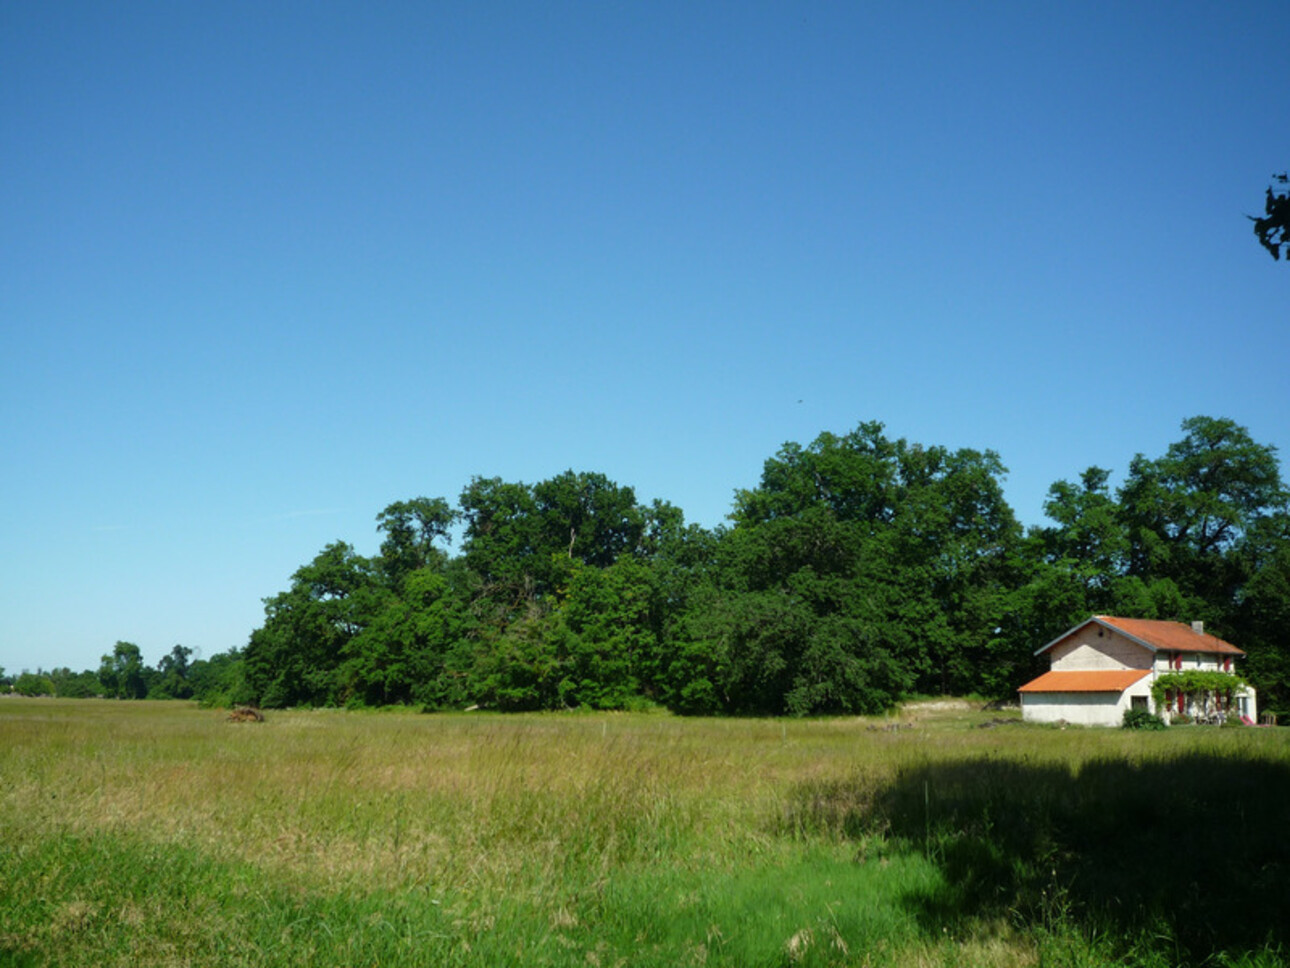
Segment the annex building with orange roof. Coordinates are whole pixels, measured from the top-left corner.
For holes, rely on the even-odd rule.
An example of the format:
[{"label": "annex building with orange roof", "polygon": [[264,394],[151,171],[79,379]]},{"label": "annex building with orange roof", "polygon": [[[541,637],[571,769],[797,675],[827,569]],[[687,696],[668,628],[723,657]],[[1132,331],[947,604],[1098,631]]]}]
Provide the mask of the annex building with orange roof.
[{"label": "annex building with orange roof", "polygon": [[1024,721],[1119,726],[1127,709],[1141,709],[1169,719],[1183,714],[1220,719],[1230,715],[1252,723],[1256,717],[1255,691],[1242,683],[1228,695],[1202,695],[1177,689],[1165,690],[1158,705],[1152,689],[1158,677],[1194,670],[1235,675],[1235,661],[1246,654],[1239,648],[1203,631],[1203,625],[1094,615],[1037,650],[1035,654],[1049,653],[1050,670],[1020,688],[1022,717]]}]

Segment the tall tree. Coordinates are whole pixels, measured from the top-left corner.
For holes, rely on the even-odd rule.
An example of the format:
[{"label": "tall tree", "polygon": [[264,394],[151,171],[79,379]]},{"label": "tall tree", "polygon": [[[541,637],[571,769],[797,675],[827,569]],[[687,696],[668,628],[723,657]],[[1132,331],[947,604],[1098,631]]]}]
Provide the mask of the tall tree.
[{"label": "tall tree", "polygon": [[193,695],[193,690],[187,679],[192,649],[176,644],[170,652],[159,661],[157,681],[148,693],[150,698],[188,699]]},{"label": "tall tree", "polygon": [[982,666],[999,664],[991,646],[1007,605],[1006,596],[1019,528],[1001,490],[1002,465],[994,453],[929,447],[886,438],[881,423],[865,423],[844,437],[823,433],[808,448],[789,443],[765,465],[760,487],[737,493],[733,528],[721,539],[717,593],[695,599],[704,614],[692,616],[684,627],[693,644],[679,648],[673,670],[693,666],[705,651],[712,657],[706,671],[718,678],[712,689],[728,710],[748,712],[878,711],[913,689],[958,689],[975,683]]},{"label": "tall tree", "polygon": [[541,524],[541,534],[545,548],[596,567],[609,567],[620,555],[637,550],[644,531],[644,518],[631,487],[621,486],[599,473],[566,471],[534,486],[533,494]]},{"label": "tall tree", "polygon": [[469,669],[469,637],[474,627],[468,607],[469,582],[461,567],[451,563],[443,567],[421,567],[407,574],[397,594],[382,595],[368,623],[342,646],[343,663],[340,672],[343,693],[352,701],[370,705],[414,702],[433,709],[465,704],[468,697],[465,680]]},{"label": "tall tree", "polygon": [[1119,494],[1122,518],[1128,530],[1129,548],[1128,573],[1146,580],[1169,579],[1200,608],[1206,601],[1213,607],[1233,599],[1244,578],[1235,551],[1264,518],[1290,509],[1290,496],[1282,484],[1275,447],[1256,443],[1245,429],[1229,419],[1198,416],[1182,421],[1183,439],[1171,445],[1164,456],[1152,461],[1139,454],[1131,462],[1127,478]]},{"label": "tall tree", "polygon": [[463,548],[468,565],[483,577],[492,594],[500,592],[517,600],[542,597],[554,591],[558,570],[553,558],[575,559],[597,567],[608,567],[622,554],[636,551],[643,537],[646,520],[631,488],[618,485],[602,474],[568,471],[533,486],[504,482],[499,478],[474,478],[462,494],[460,501],[466,526]]},{"label": "tall tree", "polygon": [[346,645],[368,625],[389,593],[378,580],[373,565],[342,541],[327,546],[311,563],[296,570],[290,589],[265,601],[266,623],[252,633],[245,654],[247,684],[264,707],[336,704],[344,699],[340,669]]},{"label": "tall tree", "polygon": [[1039,555],[1048,563],[1069,570],[1094,603],[1104,598],[1113,580],[1123,572],[1128,551],[1128,538],[1119,514],[1119,506],[1109,488],[1110,471],[1094,466],[1084,471],[1078,484],[1063,480],[1051,485],[1043,511],[1056,525],[1033,528],[1029,537]]},{"label": "tall tree", "polygon": [[1248,536],[1241,549],[1239,567],[1246,578],[1234,602],[1230,603],[1224,621],[1231,626],[1233,640],[1249,653],[1245,672],[1260,690],[1260,706],[1278,712],[1284,721],[1290,721],[1290,616],[1290,514],[1281,513],[1265,517]]},{"label": "tall tree", "polygon": [[540,549],[537,509],[531,488],[523,483],[508,483],[497,477],[487,479],[477,476],[464,488],[459,501],[465,523],[463,550],[467,563],[482,579],[491,594],[503,587],[522,597],[527,590],[531,594],[532,574]]},{"label": "tall tree", "polygon": [[420,568],[442,566],[447,554],[435,545],[437,541],[450,542],[450,528],[461,516],[443,497],[433,498],[418,497],[411,500],[392,503],[377,516],[377,530],[385,534],[381,547],[381,566],[391,582],[396,585],[410,572]]},{"label": "tall tree", "polygon": [[102,656],[99,677],[108,696],[121,699],[140,699],[145,697],[147,693],[146,672],[139,647],[131,642],[117,641],[111,654]]},{"label": "tall tree", "polygon": [[1043,509],[1055,525],[1032,528],[1026,539],[1036,569],[1022,598],[1040,610],[1029,625],[1032,640],[1045,641],[1093,613],[1127,614],[1145,618],[1174,617],[1174,604],[1180,597],[1172,578],[1128,573],[1131,545],[1123,508],[1109,490],[1109,470],[1092,466],[1083,473],[1078,484],[1063,480],[1052,485]]},{"label": "tall tree", "polygon": [[1275,447],[1254,442],[1246,429],[1227,419],[1199,416],[1183,421],[1185,436],[1157,460],[1136,456],[1120,493],[1121,515],[1128,529],[1130,545],[1128,572],[1154,601],[1158,618],[1202,619],[1220,634],[1229,636],[1249,654],[1247,669],[1254,684],[1280,708],[1290,713],[1290,652],[1281,619],[1290,614],[1290,550],[1290,496],[1282,481]]}]

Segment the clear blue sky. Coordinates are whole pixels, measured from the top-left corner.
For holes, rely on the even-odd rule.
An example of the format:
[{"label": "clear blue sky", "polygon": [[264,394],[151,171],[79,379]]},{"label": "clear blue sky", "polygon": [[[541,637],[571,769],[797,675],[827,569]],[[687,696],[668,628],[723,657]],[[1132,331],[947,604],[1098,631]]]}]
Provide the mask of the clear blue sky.
[{"label": "clear blue sky", "polygon": [[873,3],[98,3],[51,1],[0,6],[0,667],[93,668],[118,639],[136,642],[151,665],[178,642],[208,655],[242,644],[294,570],[335,539],[376,551],[375,515],[390,502],[420,495],[456,498],[473,474],[533,482],[567,469],[599,471],[712,527],[781,444],[879,419],[893,438],[998,451],[1010,470],[1005,492],[1024,524],[1040,524],[1046,488],[1096,462],[1121,476],[1135,452],[1159,456],[1193,414],[1229,417],[1290,454],[1290,266],[1272,261],[1250,232],[1271,173],[1290,167],[1285,2]]}]

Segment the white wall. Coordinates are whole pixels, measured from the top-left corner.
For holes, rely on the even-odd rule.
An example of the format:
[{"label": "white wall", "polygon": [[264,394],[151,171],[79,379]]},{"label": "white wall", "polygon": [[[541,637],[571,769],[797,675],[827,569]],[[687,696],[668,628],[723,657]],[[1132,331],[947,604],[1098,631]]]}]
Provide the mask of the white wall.
[{"label": "white wall", "polygon": [[1152,669],[1152,652],[1116,631],[1091,623],[1052,647],[1050,651],[1052,671],[1074,671],[1140,669]]},{"label": "white wall", "polygon": [[1181,670],[1175,669],[1173,663],[1175,652],[1161,651],[1155,655],[1155,671],[1160,674],[1176,671],[1200,670],[1205,671],[1222,671],[1224,657],[1214,653],[1182,653],[1182,661]]},{"label": "white wall", "polygon": [[1123,694],[1101,693],[1021,693],[1022,721],[1046,723],[1061,721],[1079,725],[1095,725],[1118,726],[1122,723],[1124,711],[1130,707],[1129,692]]},{"label": "white wall", "polygon": [[[1137,696],[1147,697],[1147,708],[1151,713],[1170,719],[1170,710],[1157,709],[1150,698],[1150,677],[1134,684],[1121,695],[1106,693],[1021,693],[1022,720],[1027,722],[1050,723],[1062,721],[1075,725],[1104,726],[1122,726],[1124,712],[1132,707],[1132,697]],[[1255,691],[1250,689],[1244,694],[1247,698],[1250,718],[1257,721],[1257,708]],[[1189,707],[1189,714],[1197,712]]]}]

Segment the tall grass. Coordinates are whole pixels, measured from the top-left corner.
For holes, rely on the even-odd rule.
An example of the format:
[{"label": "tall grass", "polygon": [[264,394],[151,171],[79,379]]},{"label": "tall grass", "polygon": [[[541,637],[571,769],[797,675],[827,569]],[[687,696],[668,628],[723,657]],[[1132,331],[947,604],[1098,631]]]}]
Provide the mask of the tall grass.
[{"label": "tall grass", "polygon": [[[737,965],[1078,964],[1177,956],[1184,960],[1252,958],[1251,964],[1280,964],[1279,935],[1190,938],[1151,916],[1117,918],[1080,886],[1096,879],[1080,862],[1063,860],[1038,880],[1039,861],[1096,856],[1088,842],[1119,828],[1094,823],[1100,804],[1139,827],[1153,798],[1125,792],[1159,783],[1161,765],[1193,757],[1202,772],[1247,762],[1268,767],[1256,782],[1277,785],[1290,760],[1290,746],[1278,731],[1189,729],[1157,734],[978,726],[995,716],[933,706],[895,718],[804,721],[684,720],[660,714],[423,716],[406,713],[282,712],[260,725],[236,725],[186,704],[5,699],[0,711],[0,962],[39,965],[453,965]],[[1277,815],[1243,792],[1232,804],[1260,830]],[[1185,817],[1190,825],[1215,819],[1219,803],[1209,796]],[[1236,854],[1269,846],[1257,837]]]}]

